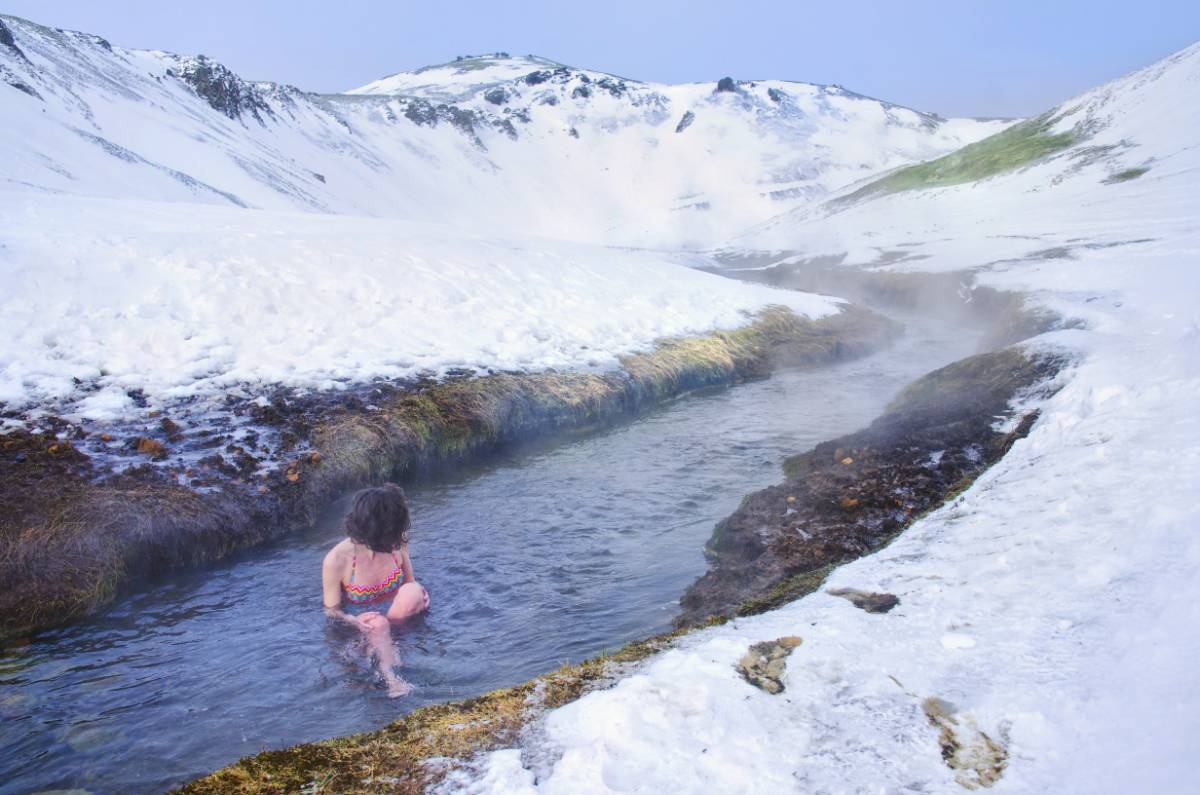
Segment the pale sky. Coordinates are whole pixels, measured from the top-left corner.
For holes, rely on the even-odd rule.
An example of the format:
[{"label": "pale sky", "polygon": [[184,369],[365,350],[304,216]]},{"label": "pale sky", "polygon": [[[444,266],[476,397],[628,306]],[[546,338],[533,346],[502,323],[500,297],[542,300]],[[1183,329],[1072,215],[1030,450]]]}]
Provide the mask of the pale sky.
[{"label": "pale sky", "polygon": [[531,53],[636,79],[666,82],[714,81],[727,74],[737,79],[788,79],[840,84],[857,92],[947,116],[1029,116],[1076,93],[1151,62],[1200,39],[1200,3],[1195,0],[965,0],[882,0],[687,2],[682,0],[510,2],[407,2],[286,0],[206,0],[196,3],[135,0],[100,4],[91,0],[0,0],[0,10],[44,24],[99,34],[118,45],[208,55],[247,78],[279,81],[321,93],[345,90],[393,73],[480,52]]}]

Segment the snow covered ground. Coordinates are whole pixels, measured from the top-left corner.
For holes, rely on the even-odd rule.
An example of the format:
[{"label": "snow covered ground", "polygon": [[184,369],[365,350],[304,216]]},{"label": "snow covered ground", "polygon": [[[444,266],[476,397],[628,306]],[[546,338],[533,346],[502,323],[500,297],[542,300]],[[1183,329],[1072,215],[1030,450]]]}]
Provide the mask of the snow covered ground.
[{"label": "snow covered ground", "polygon": [[[920,793],[961,791],[973,778],[944,764],[938,733],[921,705],[930,697],[952,704],[955,738],[964,748],[984,748],[983,734],[1006,748],[1007,762],[995,792],[1191,793],[1200,751],[1200,691],[1192,668],[1200,643],[1200,133],[1200,55],[1199,44],[1145,70],[1063,104],[1059,130],[1084,120],[1087,138],[1054,158],[1019,172],[957,187],[905,192],[822,213],[784,218],[743,239],[808,255],[847,253],[849,262],[873,262],[886,250],[926,255],[891,267],[933,270],[980,266],[982,283],[1031,291],[1040,303],[1086,323],[1086,328],[1053,332],[1030,343],[1075,357],[1052,397],[1029,400],[1042,414],[1029,436],[960,498],[916,524],[888,548],[837,570],[827,585],[891,592],[902,601],[890,614],[873,616],[821,591],[771,613],[694,634],[617,684],[550,713],[521,747],[485,755],[474,772],[454,778],[447,787],[477,792],[721,792]],[[789,659],[783,695],[771,696],[744,682],[733,667],[751,643],[796,634],[805,640]],[[1129,180],[1111,178],[1137,165],[1150,170]]]},{"label": "snow covered ground", "polygon": [[837,310],[837,299],[747,285],[679,266],[670,256],[535,239],[492,240],[433,224],[184,204],[0,192],[0,278],[6,286],[0,304],[6,332],[0,339],[0,399],[11,408],[48,407],[77,418],[116,419],[138,413],[127,392],[144,390],[149,411],[176,400],[198,396],[217,402],[232,390],[253,392],[276,385],[329,389],[382,377],[399,378],[460,368],[483,370],[607,369],[617,366],[618,355],[650,349],[656,340],[745,325],[751,312],[778,303],[814,319]]},{"label": "snow covered ground", "polygon": [[949,121],[831,87],[776,81],[738,84],[733,91],[715,92],[715,84],[651,85],[529,57],[492,56],[391,76],[350,94],[318,96],[288,86],[248,82],[206,58],[117,47],[99,37],[0,16],[0,274],[7,288],[0,300],[6,332],[0,342],[0,402],[23,411],[49,409],[76,419],[111,419],[136,413],[129,390],[144,390],[150,411],[170,401],[280,385],[318,388],[459,368],[525,369],[611,367],[619,354],[645,349],[657,338],[737,326],[766,303],[784,303],[814,317],[831,310],[831,301],[738,285],[678,266],[683,257],[601,247],[634,240],[673,250],[767,218],[882,170],[952,150],[1004,126],[1004,122]]}]

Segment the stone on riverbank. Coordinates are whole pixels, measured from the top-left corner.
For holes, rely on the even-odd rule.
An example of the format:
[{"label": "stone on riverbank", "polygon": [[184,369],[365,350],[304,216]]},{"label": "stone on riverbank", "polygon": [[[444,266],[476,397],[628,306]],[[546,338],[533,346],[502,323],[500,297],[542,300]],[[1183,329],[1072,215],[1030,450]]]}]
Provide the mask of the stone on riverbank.
[{"label": "stone on riverbank", "polygon": [[889,593],[882,593],[868,592],[850,588],[836,588],[825,591],[830,595],[844,598],[848,600],[856,607],[870,613],[887,613],[901,602],[898,597]]},{"label": "stone on riverbank", "polygon": [[772,695],[778,694],[784,691],[783,677],[786,672],[786,658],[803,642],[799,636],[785,636],[773,641],[764,641],[752,645],[747,652],[738,662],[735,667],[746,681]]}]

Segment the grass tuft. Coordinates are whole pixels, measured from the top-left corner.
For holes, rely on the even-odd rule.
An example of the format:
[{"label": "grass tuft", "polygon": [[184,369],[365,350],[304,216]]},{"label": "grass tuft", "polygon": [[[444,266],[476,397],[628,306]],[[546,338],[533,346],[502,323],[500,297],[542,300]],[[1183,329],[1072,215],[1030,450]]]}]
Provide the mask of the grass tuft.
[{"label": "grass tuft", "polygon": [[840,564],[830,564],[816,569],[791,576],[777,584],[767,594],[747,600],[735,610],[737,617],[752,616],[773,610],[817,591],[833,571]]}]

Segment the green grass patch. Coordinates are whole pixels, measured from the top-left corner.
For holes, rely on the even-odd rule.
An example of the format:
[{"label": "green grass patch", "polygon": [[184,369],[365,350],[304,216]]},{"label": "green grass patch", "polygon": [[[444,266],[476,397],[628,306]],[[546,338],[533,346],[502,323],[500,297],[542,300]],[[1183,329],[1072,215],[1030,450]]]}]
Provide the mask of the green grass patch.
[{"label": "green grass patch", "polygon": [[865,186],[841,201],[852,201],[880,193],[892,193],[907,190],[950,186],[979,180],[1027,165],[1067,148],[1077,142],[1077,136],[1072,132],[1052,133],[1051,129],[1057,119],[1046,113],[1035,118],[1016,124],[999,133],[972,144],[943,157],[903,168]]},{"label": "green grass patch", "polygon": [[1108,177],[1104,182],[1107,184],[1113,184],[1130,181],[1143,175],[1149,171],[1149,167],[1136,167],[1121,171]]},{"label": "green grass patch", "polygon": [[752,598],[741,604],[735,611],[736,616],[740,617],[757,615],[773,610],[817,591],[833,571],[841,563],[826,565],[814,570],[794,575],[778,583],[766,594]]}]

